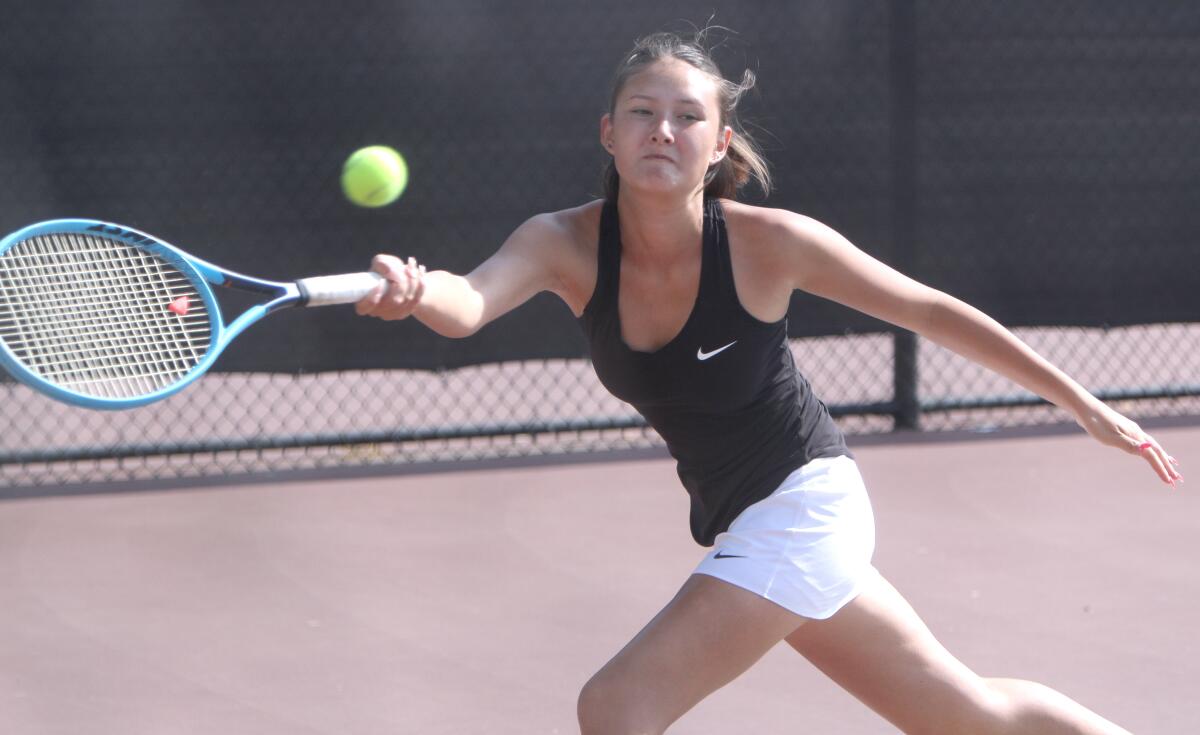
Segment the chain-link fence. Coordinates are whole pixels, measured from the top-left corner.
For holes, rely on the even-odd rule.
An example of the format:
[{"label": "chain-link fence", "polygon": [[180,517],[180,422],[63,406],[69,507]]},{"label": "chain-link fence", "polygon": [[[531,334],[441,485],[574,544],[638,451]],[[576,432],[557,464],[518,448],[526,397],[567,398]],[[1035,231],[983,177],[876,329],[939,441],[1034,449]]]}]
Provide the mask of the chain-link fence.
[{"label": "chain-link fence", "polygon": [[[333,12],[325,3],[244,3],[229,7],[144,1],[109,8],[86,3],[9,7],[0,35],[0,88],[13,103],[0,108],[0,230],[59,216],[91,216],[141,227],[221,265],[275,279],[359,269],[377,249],[398,250],[439,268],[468,271],[529,214],[580,204],[596,193],[603,154],[593,140],[612,64],[639,34],[707,21],[714,8],[683,2],[590,5],[378,3],[360,13]],[[746,109],[772,162],[778,187],[766,202],[824,220],[880,259],[993,313],[1058,366],[1133,416],[1200,415],[1200,258],[1193,245],[1200,169],[1200,8],[1182,2],[895,2],[725,3],[714,20],[735,29],[716,52],[727,75],[751,66],[761,80]],[[211,375],[169,401],[131,412],[99,413],[56,405],[15,384],[0,381],[0,486],[178,477],[643,448],[660,444],[629,407],[606,395],[591,372],[569,312],[544,295],[470,340],[444,340],[413,324],[363,326],[344,310],[283,318],[245,335]],[[848,433],[877,433],[915,422],[926,430],[976,429],[1069,419],[1005,381],[946,352],[814,299],[799,297],[791,314],[796,360]],[[414,175],[404,199],[383,211],[358,210],[339,198],[336,179],[341,160],[352,148],[382,141],[405,152]],[[343,361],[341,370],[325,371],[331,354]]]},{"label": "chain-link fence", "polygon": [[[661,447],[661,441],[628,406],[613,398],[599,385],[587,360],[539,360],[467,367],[448,371],[362,371],[305,375],[269,374],[216,374],[207,377],[177,397],[134,411],[107,413],[58,405],[18,385],[3,385],[2,419],[12,428],[0,454],[0,486],[174,478],[536,456]],[[1106,330],[1039,328],[1016,330],[1019,336],[1120,410],[1135,418],[1200,415],[1200,325],[1160,325]],[[991,431],[998,428],[1069,421],[1071,417],[1001,378],[929,342],[920,343],[918,365],[922,429]],[[891,335],[862,335],[793,340],[795,358],[850,435],[889,432],[896,426]]]}]

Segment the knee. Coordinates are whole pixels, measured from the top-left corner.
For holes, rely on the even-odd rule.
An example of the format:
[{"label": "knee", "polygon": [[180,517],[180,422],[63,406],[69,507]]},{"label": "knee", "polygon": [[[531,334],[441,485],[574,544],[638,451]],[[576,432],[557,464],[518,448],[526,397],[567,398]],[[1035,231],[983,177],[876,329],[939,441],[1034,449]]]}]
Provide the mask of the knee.
[{"label": "knee", "polygon": [[1014,721],[1014,704],[1010,695],[1001,687],[994,686],[991,681],[984,679],[981,688],[966,698],[965,708],[959,714],[959,720],[955,725],[957,729],[951,732],[969,732],[981,735],[1005,735],[1011,732]]},{"label": "knee", "polygon": [[980,680],[982,685],[965,698],[960,709],[946,713],[949,719],[932,732],[969,732],[981,735],[1007,735],[1011,733],[1040,732],[1054,730],[1054,721],[1042,721],[1038,706],[1032,706],[1036,700],[1039,687],[1029,682],[1004,679],[988,678]]},{"label": "knee", "polygon": [[952,699],[941,701],[937,706],[925,707],[913,711],[909,717],[895,723],[907,735],[945,735],[949,733],[970,733],[974,735],[1006,735],[1012,731],[1013,715],[1013,704],[1008,694],[999,688],[992,687],[988,681],[982,680],[977,685],[957,692]]},{"label": "knee", "polygon": [[1000,725],[996,732],[1067,732],[1126,733],[1128,732],[1054,689],[1035,682],[1015,679],[988,679],[987,683],[996,696]]},{"label": "knee", "polygon": [[651,708],[644,705],[637,695],[615,677],[606,675],[602,672],[588,681],[580,692],[577,704],[577,714],[582,735],[661,735],[665,730],[666,725],[658,722]]}]

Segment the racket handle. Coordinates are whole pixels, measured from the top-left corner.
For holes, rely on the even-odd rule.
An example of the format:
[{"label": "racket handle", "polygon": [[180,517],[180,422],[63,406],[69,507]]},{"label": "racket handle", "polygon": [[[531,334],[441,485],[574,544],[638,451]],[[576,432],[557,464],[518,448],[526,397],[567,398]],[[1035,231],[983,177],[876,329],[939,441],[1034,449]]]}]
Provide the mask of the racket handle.
[{"label": "racket handle", "polygon": [[303,304],[307,306],[318,306],[354,303],[369,293],[383,280],[383,276],[373,272],[356,273],[305,278],[297,281],[296,285],[300,292]]}]

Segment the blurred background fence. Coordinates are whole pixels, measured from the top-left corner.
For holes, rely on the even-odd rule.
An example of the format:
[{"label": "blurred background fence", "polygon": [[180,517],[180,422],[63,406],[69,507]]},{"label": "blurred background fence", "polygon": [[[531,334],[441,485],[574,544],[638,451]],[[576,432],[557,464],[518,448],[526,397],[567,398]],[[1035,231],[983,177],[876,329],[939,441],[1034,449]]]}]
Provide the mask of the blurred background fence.
[{"label": "blurred background fence", "polygon": [[[220,265],[274,279],[361,269],[378,250],[414,255],[431,267],[467,272],[533,213],[578,205],[597,195],[603,154],[596,140],[611,70],[638,35],[713,22],[736,30],[709,34],[727,76],[754,69],[761,83],[743,110],[772,162],[778,189],[747,198],[822,219],[881,260],[983,308],[1095,392],[1136,417],[1200,414],[1200,210],[1200,6],[1180,1],[1077,0],[1060,2],[869,1],[586,3],[383,2],[379,3],[142,1],[6,4],[0,45],[0,232],[58,216],[96,217],[142,228]],[[130,412],[100,413],[60,406],[0,377],[0,487],[603,451],[660,444],[630,408],[607,395],[594,378],[570,311],[544,294],[467,340],[443,340],[416,324],[357,319],[347,308],[282,314],[238,341],[211,376],[166,402]],[[829,303],[799,294],[788,317],[797,361],[849,433],[991,428],[1069,419],[1013,385],[924,341]],[[413,181],[400,202],[380,210],[357,209],[341,198],[336,178],[348,152],[375,143],[392,144],[408,157]]]}]

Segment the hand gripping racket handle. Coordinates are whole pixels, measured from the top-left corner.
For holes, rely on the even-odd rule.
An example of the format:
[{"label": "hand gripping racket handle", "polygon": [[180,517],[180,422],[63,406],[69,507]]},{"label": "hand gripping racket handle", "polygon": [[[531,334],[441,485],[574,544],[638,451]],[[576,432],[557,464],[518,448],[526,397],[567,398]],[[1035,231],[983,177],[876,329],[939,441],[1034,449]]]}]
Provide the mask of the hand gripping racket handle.
[{"label": "hand gripping racket handle", "polygon": [[305,278],[297,281],[296,285],[301,294],[302,304],[308,306],[317,306],[354,303],[372,291],[384,278],[380,274],[372,272],[355,273]]}]

